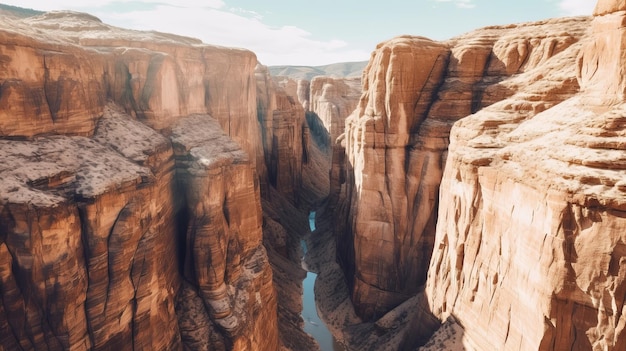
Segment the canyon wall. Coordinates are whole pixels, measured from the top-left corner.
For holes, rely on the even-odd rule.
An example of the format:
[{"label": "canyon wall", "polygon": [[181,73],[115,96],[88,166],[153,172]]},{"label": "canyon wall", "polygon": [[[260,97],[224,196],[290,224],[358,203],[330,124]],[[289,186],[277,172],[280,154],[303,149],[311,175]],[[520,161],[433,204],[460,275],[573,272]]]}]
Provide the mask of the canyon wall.
[{"label": "canyon wall", "polygon": [[[309,161],[310,140],[302,102],[297,98],[298,84],[291,79],[276,81],[270,76],[266,67],[259,65],[256,70],[258,117],[261,127],[267,177],[262,187],[263,199],[263,240],[268,252],[273,272],[278,302],[278,328],[283,347],[287,350],[319,350],[317,342],[309,335],[304,332],[304,321],[301,314],[303,304],[302,297],[302,282],[307,273],[302,267],[301,237],[309,231],[307,196],[302,194],[302,188],[304,169]],[[302,88],[309,87],[303,83]]]},{"label": "canyon wall", "polygon": [[317,198],[327,199],[326,206],[331,206],[330,203],[336,201],[339,184],[342,180],[339,171],[343,162],[344,149],[341,145],[341,138],[345,129],[345,121],[358,104],[361,93],[361,80],[354,78],[341,78],[320,76],[312,78],[309,89],[310,93],[307,103],[309,109],[306,116],[310,129],[312,139],[317,147],[311,153],[317,152],[320,156],[312,157],[316,162],[312,162],[311,167],[305,168],[305,180],[310,180],[304,187],[315,193]]},{"label": "canyon wall", "polygon": [[[450,129],[457,120],[512,96],[523,94],[522,98],[503,103],[504,109],[520,121],[555,105],[578,91],[575,68],[581,40],[589,23],[589,18],[569,18],[506,26],[487,27],[444,42],[436,42],[420,37],[402,36],[380,44],[374,52],[363,77],[363,94],[357,110],[347,119],[343,142],[346,148],[343,173],[346,178],[345,184],[334,190],[340,194],[337,209],[336,231],[338,238],[338,257],[346,273],[355,307],[359,315],[367,320],[375,319],[420,291],[427,277],[438,217],[439,188],[446,162]],[[478,140],[490,140],[490,133],[481,133]],[[510,124],[498,123],[499,128],[509,128]],[[530,83],[534,84],[534,90],[525,90]]]},{"label": "canyon wall", "polygon": [[[316,342],[301,329],[301,234],[308,232],[307,212],[323,203],[336,222],[322,226],[335,232],[339,260],[346,274],[349,292],[359,317],[379,322],[351,326],[363,349],[385,344],[383,334],[395,328],[423,338],[432,332],[432,318],[445,324],[438,333],[459,332],[457,339],[466,349],[556,350],[626,349],[624,306],[626,267],[626,133],[626,86],[622,72],[626,5],[622,1],[599,0],[594,16],[483,28],[443,42],[405,35],[379,44],[364,72],[361,91],[359,81],[317,76],[310,81],[273,80],[251,51],[208,46],[197,40],[163,33],[130,31],[111,27],[88,15],[63,12],[22,19],[0,17],[0,350],[127,349],[295,350],[316,349]],[[412,347],[415,340],[393,336],[395,347]],[[409,306],[377,319],[407,301]]]},{"label": "canyon wall", "polygon": [[[593,18],[569,18],[506,26],[486,27],[439,44],[420,37],[398,37],[378,46],[364,75],[362,103],[347,121],[344,142],[346,147],[345,184],[340,189],[335,228],[338,237],[338,258],[346,272],[356,312],[365,319],[374,320],[423,290],[422,302],[402,311],[416,315],[412,335],[426,336],[433,331],[431,323],[423,323],[424,313],[434,315],[444,326],[423,349],[427,350],[454,347],[483,350],[619,350],[626,347],[624,328],[624,230],[626,214],[624,126],[623,29],[626,7],[619,1],[599,1]],[[409,347],[417,341],[407,334],[404,346]],[[446,338],[457,345],[443,343]]]},{"label": "canyon wall", "polygon": [[325,76],[314,76],[310,81],[301,79],[295,80],[289,77],[272,77],[273,82],[292,100],[298,102],[304,109],[306,120],[306,131],[304,144],[309,146],[304,149],[303,160],[301,198],[314,207],[319,206],[320,202],[328,198],[331,189],[338,189],[338,186],[331,186],[331,182],[338,181],[339,160],[336,164],[336,176],[331,176],[333,160],[342,159],[343,148],[335,147],[336,140],[342,135],[345,128],[345,120],[357,106],[361,93],[360,78],[345,78]]},{"label": "canyon wall", "polygon": [[[268,185],[274,188],[293,203],[298,203],[298,193],[302,184],[302,173],[303,162],[306,162],[308,132],[308,128],[304,118],[304,111],[302,103],[275,82],[270,76],[266,67],[258,66],[256,70],[258,100],[258,117],[262,131],[262,142],[264,153],[265,167],[267,171]],[[292,92],[295,93],[295,85]]]},{"label": "canyon wall", "polygon": [[35,349],[39,350],[136,348],[157,349],[275,350],[279,347],[276,298],[269,261],[262,243],[262,218],[259,179],[265,179],[264,156],[260,146],[261,131],[257,118],[256,55],[246,50],[211,47],[197,40],[162,33],[129,31],[111,27],[88,15],[63,12],[18,20],[3,16],[0,26],[0,129],[1,152],[0,243],[1,275],[0,345],[4,349]]},{"label": "canyon wall", "polygon": [[[625,126],[623,60],[625,5],[617,1],[600,1],[589,31],[576,47],[577,53],[565,51],[559,55],[561,61],[520,76],[526,85],[510,98],[494,104],[459,122],[452,131],[448,161],[442,182],[439,219],[426,290],[430,309],[443,320],[452,315],[463,327],[463,344],[472,349],[551,350],[620,350],[626,348],[624,306],[626,266],[625,237],[626,215]],[[566,89],[578,93],[557,105]],[[552,103],[536,107],[539,101]]]}]

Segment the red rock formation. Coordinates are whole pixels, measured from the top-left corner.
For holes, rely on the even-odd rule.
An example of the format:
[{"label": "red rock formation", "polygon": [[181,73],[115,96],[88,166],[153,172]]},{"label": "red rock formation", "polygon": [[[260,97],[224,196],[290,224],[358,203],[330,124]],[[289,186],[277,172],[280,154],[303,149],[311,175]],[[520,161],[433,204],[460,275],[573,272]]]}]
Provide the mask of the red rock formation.
[{"label": "red rock formation", "polygon": [[225,332],[234,350],[256,350],[278,345],[276,318],[276,300],[272,283],[272,274],[262,241],[260,199],[249,157],[234,141],[224,134],[215,120],[205,115],[193,115],[180,121],[173,129],[171,138],[176,159],[176,171],[179,191],[184,192],[185,201],[183,210],[187,218],[187,230],[185,242],[185,278],[195,286],[204,304],[196,307],[200,312],[205,308],[214,323]]},{"label": "red rock formation", "polygon": [[311,198],[322,199],[330,199],[327,204],[332,207],[331,202],[336,202],[342,179],[339,174],[343,158],[344,150],[338,140],[345,130],[345,120],[356,107],[359,101],[361,90],[360,79],[337,78],[324,76],[313,77],[308,89],[310,93],[306,103],[309,108],[307,119],[311,135],[310,161],[305,169],[303,180],[304,188]]},{"label": "red rock formation", "polygon": [[301,105],[293,96],[289,95],[272,80],[266,67],[259,66],[256,73],[259,111],[258,116],[261,126],[262,140],[268,179],[269,184],[294,203],[298,203],[298,194],[302,181],[302,164],[306,157],[308,132],[304,118],[304,111]]},{"label": "red rock formation", "polygon": [[[103,144],[83,137],[43,137],[30,141],[3,141],[2,202],[2,285],[3,317],[1,343],[9,349],[19,348],[43,350],[68,349],[106,349],[131,345],[141,348],[180,348],[180,341],[174,309],[174,298],[180,282],[176,268],[175,237],[171,187],[173,160],[168,140],[140,123],[108,113],[101,119],[95,139]],[[115,142],[117,152],[107,146],[108,142]],[[114,141],[112,137],[124,138],[124,142]]]},{"label": "red rock formation", "polygon": [[[426,280],[436,226],[439,186],[443,172],[450,128],[454,122],[485,107],[522,92],[530,82],[540,81],[537,93],[527,92],[525,98],[510,102],[505,108],[520,119],[550,108],[578,90],[573,68],[578,46],[574,45],[584,33],[587,18],[576,18],[498,27],[487,27],[440,44],[420,37],[399,37],[378,46],[364,75],[364,94],[358,108],[346,123],[347,186],[341,195],[350,202],[339,205],[340,221],[335,227],[346,236],[339,239],[339,257],[351,281],[353,302],[360,315],[369,319],[380,315],[417,293]],[[340,223],[347,217],[348,223]],[[480,137],[489,139],[489,134]]]},{"label": "red rock formation", "polygon": [[310,86],[309,110],[317,115],[322,122],[329,135],[331,143],[335,141],[345,130],[345,120],[357,106],[361,93],[361,78],[337,78],[322,76],[311,79]]},{"label": "red rock formation", "polygon": [[[346,151],[349,164],[347,195],[352,204],[349,215],[348,235],[340,240],[340,256],[351,280],[355,307],[360,315],[370,318],[398,304],[411,296],[424,273],[418,269],[420,260],[427,260],[423,253],[414,252],[419,248],[418,239],[422,235],[419,227],[428,223],[415,223],[416,229],[405,217],[415,211],[406,200],[416,198],[418,182],[407,184],[407,165],[411,160],[409,145],[412,131],[416,130],[422,122],[443,78],[449,54],[448,46],[422,38],[414,37],[401,37],[380,45],[374,54],[364,74],[363,95],[356,111],[346,122]],[[420,62],[419,69],[413,69],[414,62]]]},{"label": "red rock formation", "polygon": [[[89,135],[93,133],[96,119],[102,112],[107,100],[112,99],[145,123],[157,130],[170,128],[178,117],[196,113],[208,113],[220,122],[223,129],[251,155],[256,155],[259,138],[256,123],[256,95],[254,75],[256,60],[254,53],[245,50],[214,47],[202,44],[199,40],[167,34],[130,31],[108,26],[91,15],[63,12],[54,12],[21,20],[7,18],[2,24],[2,56],[9,58],[2,61],[3,68],[0,77],[3,82],[3,92],[0,102],[0,133],[4,136],[31,136],[46,133]],[[256,165],[256,157],[251,160]]]},{"label": "red rock formation", "polygon": [[[439,221],[426,291],[432,311],[441,318],[453,314],[464,327],[463,341],[466,347],[474,349],[547,350],[620,350],[626,348],[624,307],[626,262],[624,230],[626,223],[625,150],[624,77],[619,72],[625,63],[620,52],[624,42],[623,24],[625,7],[622,1],[600,1],[596,9],[590,32],[582,41],[534,70],[518,77],[526,85],[513,96],[464,119],[456,125],[451,134],[450,154],[442,182]],[[581,92],[557,105],[567,92],[576,93],[579,83]]]},{"label": "red rock formation", "polygon": [[25,19],[3,18],[0,22],[0,165],[0,272],[0,345],[7,349],[59,350],[64,349],[158,349],[205,348],[241,350],[278,349],[275,293],[268,259],[262,244],[260,197],[255,165],[262,156],[256,110],[255,57],[250,51],[211,47],[194,40],[165,34],[128,31],[108,26],[88,14],[50,13]]}]

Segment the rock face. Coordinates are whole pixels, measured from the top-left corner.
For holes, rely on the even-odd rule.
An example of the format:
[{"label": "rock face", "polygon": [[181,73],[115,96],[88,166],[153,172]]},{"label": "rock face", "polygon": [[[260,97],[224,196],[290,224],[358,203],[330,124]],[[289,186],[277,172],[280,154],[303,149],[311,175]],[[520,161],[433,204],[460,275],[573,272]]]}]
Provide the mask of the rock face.
[{"label": "rock face", "polygon": [[[174,308],[175,293],[181,283],[176,268],[175,246],[167,244],[175,239],[173,209],[165,205],[170,201],[173,158],[167,140],[145,126],[133,126],[132,122],[126,125],[135,129],[134,139],[120,146],[122,154],[89,138],[60,136],[38,138],[31,141],[2,141],[2,202],[0,220],[3,240],[0,248],[2,263],[2,300],[0,345],[7,349],[35,349],[40,350],[125,348],[129,345],[142,348],[181,348]],[[103,129],[116,128],[107,115],[103,120]],[[123,132],[117,137],[127,137]],[[133,154],[127,159],[123,154]]]},{"label": "rock face", "polygon": [[336,78],[324,76],[320,76],[312,79],[310,83],[310,87],[309,110],[319,118],[330,137],[330,142],[333,143],[345,131],[345,120],[357,106],[361,93],[361,78]]},{"label": "rock face", "polygon": [[[589,32],[580,43],[558,55],[554,67],[538,67],[535,76],[531,72],[519,77],[528,83],[513,96],[462,120],[452,130],[448,162],[442,181],[439,220],[426,290],[431,310],[442,319],[454,315],[464,327],[464,344],[473,349],[552,350],[620,350],[626,348],[624,307],[626,263],[624,228],[626,224],[625,149],[624,78],[620,71],[625,63],[620,52],[626,40],[621,25],[625,18],[623,1],[599,1]],[[571,91],[579,93],[559,104],[567,81]],[[550,101],[549,105],[536,109],[537,101]]]},{"label": "rock face", "polygon": [[[622,68],[624,5],[616,1],[599,1],[589,32],[589,18],[562,19],[503,27],[484,28],[443,43],[434,43],[421,38],[401,37],[379,45],[365,74],[363,99],[357,111],[348,119],[345,139],[347,181],[342,193],[348,204],[338,205],[348,213],[345,236],[339,240],[339,257],[351,281],[352,298],[358,313],[365,318],[377,317],[423,289],[428,310],[447,326],[435,335],[436,339],[452,333],[463,348],[482,350],[619,350],[625,348],[624,320],[624,228],[626,221],[624,105],[625,93]],[[416,334],[428,334],[417,321]],[[432,340],[426,347],[442,348]]]},{"label": "rock face", "polygon": [[[499,27],[489,27],[440,43],[419,37],[399,37],[378,45],[364,74],[363,93],[359,106],[346,123],[345,141],[346,153],[345,171],[347,182],[338,190],[341,194],[337,212],[338,256],[346,272],[357,312],[366,319],[378,317],[417,293],[426,281],[438,216],[439,187],[446,162],[449,133],[454,122],[495,103],[518,123],[565,100],[578,91],[575,66],[581,39],[589,22],[588,18],[573,18]],[[469,135],[476,138],[475,143],[483,142],[492,146],[492,131],[486,133],[482,129]],[[512,124],[493,121],[493,130],[509,130]],[[481,166],[481,160],[476,160],[473,166]]]},{"label": "rock face", "polygon": [[183,212],[188,225],[185,241],[184,273],[186,280],[198,287],[198,293],[204,303],[197,309],[207,308],[210,318],[220,329],[224,330],[234,350],[255,350],[277,344],[276,300],[272,283],[272,274],[262,242],[261,213],[259,193],[255,186],[255,175],[248,156],[235,142],[224,134],[216,121],[205,115],[193,115],[180,121],[173,129],[171,138],[175,154],[178,189],[185,197]]},{"label": "rock face", "polygon": [[338,78],[323,76],[319,76],[312,79],[308,88],[310,94],[305,104],[309,107],[306,116],[311,136],[312,144],[310,161],[304,173],[304,188],[316,198],[328,198],[327,207],[331,201],[336,201],[339,187],[338,183],[343,180],[340,176],[341,165],[344,159],[344,149],[338,140],[345,130],[345,120],[357,106],[361,95],[361,79],[347,78]]},{"label": "rock face", "polygon": [[256,106],[255,55],[249,51],[211,47],[193,39],[158,33],[127,31],[111,27],[88,15],[63,12],[22,19],[4,18],[0,22],[0,205],[0,344],[2,349],[60,350],[65,349],[155,349],[276,350],[279,346],[275,294],[270,266],[262,241],[262,218],[257,164],[264,164]]},{"label": "rock face", "polygon": [[266,67],[258,66],[256,72],[259,112],[258,110],[258,119],[261,124],[265,166],[267,170],[268,184],[294,203],[298,203],[298,192],[301,187],[302,179],[302,164],[306,161],[308,130],[304,118],[304,111],[302,105],[271,79]]},{"label": "rock face", "polygon": [[[401,37],[379,45],[364,73],[363,95],[356,111],[347,119],[345,139],[348,171],[347,178],[348,189],[345,196],[351,201],[345,235],[339,241],[340,258],[346,270],[357,312],[366,319],[377,316],[411,296],[425,273],[425,269],[420,270],[428,261],[428,252],[422,252],[420,238],[427,225],[433,226],[434,222],[428,216],[414,223],[407,220],[419,211],[420,202],[413,203],[416,196],[425,197],[423,207],[435,194],[424,193],[418,190],[421,179],[416,176],[408,179],[408,173],[420,175],[428,164],[411,155],[412,132],[418,128],[426,116],[428,108],[443,80],[450,51],[446,45],[417,37]],[[435,165],[442,164],[436,159],[431,160]],[[411,68],[419,60],[417,69]]]}]

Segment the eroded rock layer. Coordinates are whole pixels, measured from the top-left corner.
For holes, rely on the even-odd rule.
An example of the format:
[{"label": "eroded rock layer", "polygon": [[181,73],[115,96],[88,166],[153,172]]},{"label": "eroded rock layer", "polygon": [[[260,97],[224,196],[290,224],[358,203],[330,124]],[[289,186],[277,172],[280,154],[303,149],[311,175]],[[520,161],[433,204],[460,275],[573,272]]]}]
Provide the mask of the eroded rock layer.
[{"label": "eroded rock layer", "polygon": [[[436,229],[439,188],[446,160],[450,129],[457,120],[513,96],[499,106],[518,122],[547,109],[572,96],[579,90],[575,67],[581,40],[590,21],[586,18],[571,18],[499,27],[487,27],[441,43],[418,37],[399,37],[379,45],[364,73],[363,94],[359,106],[346,122],[344,142],[346,148],[345,185],[338,190],[341,194],[337,212],[338,256],[347,273],[356,310],[364,318],[371,319],[381,315],[417,293],[426,280]],[[477,143],[490,140],[490,133],[483,130],[472,135]],[[494,122],[501,129],[509,128],[510,124]]]},{"label": "eroded rock layer", "polygon": [[255,57],[250,51],[211,47],[193,39],[164,34],[130,31],[112,27],[89,15],[63,12],[22,19],[3,17],[0,23],[0,252],[1,267],[0,344],[2,349],[68,350],[153,349],[276,350],[279,346],[275,294],[269,262],[262,241],[262,218],[258,176],[257,164],[264,164],[256,106]]},{"label": "eroded rock layer", "polygon": [[[510,98],[486,108],[458,123],[452,131],[448,162],[442,181],[439,220],[426,290],[430,308],[441,320],[452,314],[463,326],[463,343],[470,349],[553,350],[620,350],[626,348],[624,306],[626,269],[625,232],[626,221],[625,142],[624,77],[619,72],[625,63],[622,54],[625,38],[622,26],[625,18],[623,2],[600,1],[589,32],[581,41],[576,62],[570,48],[559,55],[562,65],[541,71],[539,80],[527,75],[520,77],[527,85]],[[567,81],[580,85],[580,93],[559,104],[532,108],[539,101],[552,101],[563,92]]]},{"label": "eroded rock layer", "polygon": [[[180,338],[174,310],[174,299],[180,285],[177,269],[175,247],[170,244],[175,238],[173,209],[170,205],[172,196],[173,160],[168,141],[157,133],[130,118],[123,119],[107,114],[103,117],[95,140],[82,137],[57,136],[37,138],[31,141],[2,141],[2,216],[2,292],[3,310],[2,345],[8,349],[35,349],[40,350],[125,348],[128,344],[141,348],[180,348]],[[116,144],[119,152],[105,145],[112,133],[127,140]],[[131,135],[117,130],[119,123],[135,132]]]},{"label": "eroded rock layer", "polygon": [[[301,103],[272,80],[266,67],[258,65],[256,72],[258,99],[258,119],[261,124],[265,166],[267,170],[267,179],[268,185],[274,188],[293,203],[298,203],[299,198],[298,194],[302,184],[302,166],[306,159],[308,144],[308,129],[304,119],[304,111]],[[265,191],[269,197],[269,191]]]}]

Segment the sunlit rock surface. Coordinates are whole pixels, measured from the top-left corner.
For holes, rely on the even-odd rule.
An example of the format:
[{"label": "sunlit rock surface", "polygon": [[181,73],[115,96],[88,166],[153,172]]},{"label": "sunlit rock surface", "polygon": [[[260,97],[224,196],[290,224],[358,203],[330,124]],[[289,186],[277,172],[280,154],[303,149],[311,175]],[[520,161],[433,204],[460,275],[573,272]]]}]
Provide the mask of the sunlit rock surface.
[{"label": "sunlit rock surface", "polygon": [[86,14],[59,12],[21,20],[4,16],[0,22],[0,240],[1,277],[0,344],[5,349],[63,350],[156,349],[276,350],[279,346],[275,294],[269,262],[262,241],[262,215],[256,163],[263,159],[256,105],[255,55],[249,51],[208,46],[197,40],[159,33],[132,31],[111,27]]},{"label": "sunlit rock surface", "polygon": [[[590,19],[582,17],[505,26],[487,27],[444,42],[436,42],[420,37],[399,37],[380,44],[374,52],[364,75],[363,94],[358,108],[347,121],[344,141],[346,182],[341,192],[336,229],[340,236],[338,256],[346,272],[357,313],[367,319],[376,318],[420,291],[427,278],[433,245],[438,218],[440,183],[446,166],[451,170],[457,166],[445,163],[463,156],[447,155],[451,128],[454,122],[474,113],[491,118],[480,129],[461,128],[473,118],[461,121],[455,135],[462,142],[472,139],[472,145],[483,145],[480,154],[504,146],[494,135],[514,129],[515,125],[570,98],[579,91],[577,60]],[[475,167],[484,166],[482,157],[472,162]],[[497,105],[501,112],[496,118],[491,112]],[[443,219],[451,224],[455,219]]]},{"label": "sunlit rock surface", "polygon": [[[620,350],[626,348],[624,307],[626,266],[625,238],[626,214],[625,128],[624,83],[621,68],[625,63],[620,53],[624,44],[624,31],[620,29],[625,17],[622,2],[600,1],[589,32],[578,44],[556,56],[551,62],[519,77],[525,86],[510,98],[484,109],[458,123],[452,131],[449,156],[441,187],[441,203],[433,256],[430,265],[426,294],[433,312],[442,319],[451,314],[463,325],[463,344],[470,349],[553,350]],[[555,105],[568,90],[577,94]]]}]

